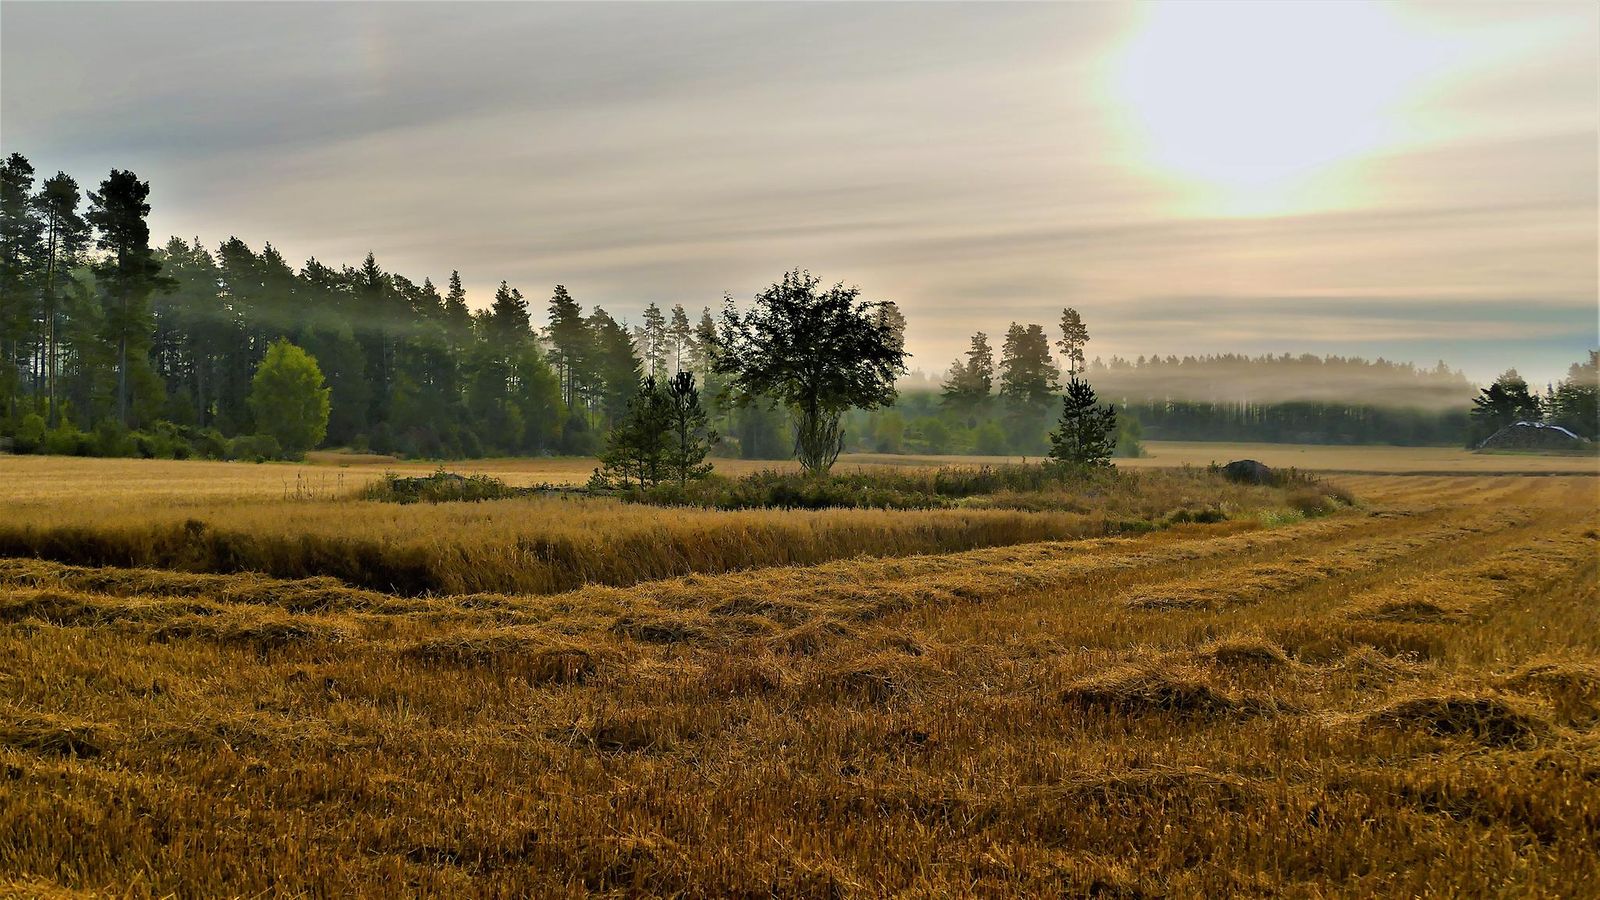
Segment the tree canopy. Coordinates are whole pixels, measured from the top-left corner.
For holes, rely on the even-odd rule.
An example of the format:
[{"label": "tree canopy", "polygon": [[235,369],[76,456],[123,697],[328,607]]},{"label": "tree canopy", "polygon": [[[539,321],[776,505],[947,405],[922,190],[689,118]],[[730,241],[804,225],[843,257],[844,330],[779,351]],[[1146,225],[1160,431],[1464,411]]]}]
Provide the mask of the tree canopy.
[{"label": "tree canopy", "polygon": [[905,352],[893,318],[882,313],[882,305],[859,300],[860,290],[839,283],[825,289],[818,278],[797,268],[757,295],[751,308],[742,314],[730,304],[725,308],[713,358],[714,370],[726,376],[741,398],[772,397],[788,406],[795,418],[796,454],[807,471],[822,472],[831,467],[842,447],[841,413],[852,408],[871,409],[894,401],[894,379],[905,371]]}]

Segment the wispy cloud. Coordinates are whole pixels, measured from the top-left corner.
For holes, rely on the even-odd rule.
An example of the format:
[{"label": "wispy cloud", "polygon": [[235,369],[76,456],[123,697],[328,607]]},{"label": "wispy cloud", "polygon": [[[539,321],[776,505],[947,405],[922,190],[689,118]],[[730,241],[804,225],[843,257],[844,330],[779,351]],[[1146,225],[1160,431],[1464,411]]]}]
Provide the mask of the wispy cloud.
[{"label": "wispy cloud", "polygon": [[583,300],[631,316],[650,300],[714,305],[724,289],[745,297],[791,265],[853,282],[907,310],[916,365],[938,371],[976,329],[1000,332],[1010,320],[1052,322],[1065,303],[1084,310],[1100,353],[1304,350],[1449,358],[1479,378],[1506,364],[1554,374],[1596,339],[1596,17],[1580,7],[1403,7],[1411,28],[1432,29],[1460,58],[1411,101],[1407,139],[1306,182],[1307,209],[1246,219],[1206,212],[1206,188],[1153,173],[1129,140],[1105,83],[1107,67],[1140,22],[1133,10],[1106,5],[578,4],[41,4],[7,4],[0,25],[0,134],[10,149],[88,181],[117,165],[153,180],[156,233],[272,242],[291,257],[353,262],[371,248],[386,265],[419,279],[459,268],[480,303],[502,277],[536,297],[561,280]]}]

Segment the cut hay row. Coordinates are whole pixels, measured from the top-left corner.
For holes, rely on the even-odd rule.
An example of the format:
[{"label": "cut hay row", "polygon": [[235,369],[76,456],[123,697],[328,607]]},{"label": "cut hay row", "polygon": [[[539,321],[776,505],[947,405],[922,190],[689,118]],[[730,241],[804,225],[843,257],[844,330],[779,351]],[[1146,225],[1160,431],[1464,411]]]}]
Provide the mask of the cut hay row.
[{"label": "cut hay row", "polygon": [[[115,570],[71,570],[36,561],[1,565],[0,753],[0,892],[14,895],[609,896],[1586,896],[1600,879],[1600,631],[1587,532],[1556,479],[1512,491],[1517,507],[1547,512],[1506,529],[1468,492],[1453,503],[1375,503],[1373,511],[1242,532],[1214,525],[1122,538],[710,575],[545,596],[490,595],[289,604],[294,585],[243,575],[202,582],[143,571],[123,583]],[[1452,529],[1480,529],[1366,571],[1359,589],[1233,608],[1132,616],[1116,599],[1189,576],[1236,578],[1279,557],[1318,559]],[[1391,583],[1422,584],[1417,560],[1445,578],[1500,565],[1516,589],[1459,621],[1424,624],[1350,617]],[[244,629],[249,622],[305,625],[286,643]],[[1552,576],[1525,580],[1518,559]]]},{"label": "cut hay row", "polygon": [[1380,621],[1415,622],[1453,622],[1485,611],[1486,607],[1514,599],[1568,573],[1574,566],[1594,562],[1600,552],[1600,541],[1594,524],[1579,524],[1562,529],[1543,531],[1534,539],[1473,562],[1404,580],[1367,593],[1345,613],[1349,616]]},{"label": "cut hay row", "polygon": [[1491,535],[1527,524],[1536,516],[1532,511],[1513,510],[1491,511],[1462,516],[1432,527],[1396,534],[1383,534],[1310,556],[1304,556],[1231,570],[1197,578],[1189,576],[1172,583],[1134,590],[1119,600],[1129,608],[1143,610],[1212,609],[1253,604],[1266,599],[1281,597],[1329,580],[1357,577],[1373,573],[1431,548],[1453,544],[1477,535]]}]

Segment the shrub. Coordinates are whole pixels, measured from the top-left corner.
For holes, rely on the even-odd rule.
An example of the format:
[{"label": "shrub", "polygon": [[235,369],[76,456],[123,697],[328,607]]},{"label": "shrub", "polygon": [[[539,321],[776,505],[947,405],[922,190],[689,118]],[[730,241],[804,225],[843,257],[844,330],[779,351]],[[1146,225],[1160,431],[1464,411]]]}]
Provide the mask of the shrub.
[{"label": "shrub", "polygon": [[420,502],[472,502],[521,496],[535,489],[520,489],[509,486],[500,480],[486,475],[463,476],[440,468],[428,476],[406,477],[386,472],[382,478],[364,487],[358,495],[362,499],[405,504]]},{"label": "shrub", "polygon": [[46,434],[44,440],[44,452],[55,455],[87,456],[92,454],[93,446],[91,437],[80,430],[70,421],[64,420]]},{"label": "shrub", "polygon": [[46,426],[43,417],[36,413],[30,413],[23,416],[15,434],[15,441],[14,448],[16,453],[34,453],[44,449],[45,442]]},{"label": "shrub", "polygon": [[94,428],[90,446],[91,455],[105,457],[132,457],[138,455],[137,447],[129,432],[118,423],[111,420],[102,420]]},{"label": "shrub", "polygon": [[214,428],[195,430],[191,437],[196,453],[205,458],[215,460],[229,459],[230,442],[221,432]]},{"label": "shrub", "polygon": [[258,434],[256,435],[241,435],[228,442],[226,455],[228,459],[260,463],[266,461],[282,458],[282,450],[277,440],[271,435]]}]

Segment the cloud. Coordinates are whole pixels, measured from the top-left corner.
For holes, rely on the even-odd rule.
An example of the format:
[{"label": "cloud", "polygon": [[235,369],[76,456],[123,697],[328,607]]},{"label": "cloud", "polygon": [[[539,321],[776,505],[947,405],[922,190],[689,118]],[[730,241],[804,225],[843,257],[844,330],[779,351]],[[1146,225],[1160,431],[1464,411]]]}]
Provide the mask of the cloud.
[{"label": "cloud", "polygon": [[1206,212],[1210,189],[1149,170],[1102,88],[1107,66],[1139,20],[1130,10],[1098,5],[595,4],[147,4],[8,4],[0,40],[0,135],[44,171],[64,168],[86,183],[116,165],[152,180],[155,232],[273,244],[291,258],[356,263],[370,248],[383,264],[418,280],[459,268],[480,305],[502,277],[536,298],[561,281],[583,302],[634,317],[647,301],[715,306],[724,290],[745,298],[793,265],[854,284],[905,309],[917,366],[940,370],[976,329],[998,334],[1011,320],[1053,323],[1068,303],[1085,311],[1100,353],[1318,349],[1373,355],[1402,349],[1427,362],[1451,349],[1475,377],[1488,377],[1508,348],[1537,355],[1516,363],[1527,372],[1558,371],[1595,336],[1597,95],[1592,22],[1555,7],[1523,12],[1406,7],[1412,26],[1447,36],[1465,60],[1417,102],[1407,140],[1306,182],[1307,209],[1246,219]]}]

